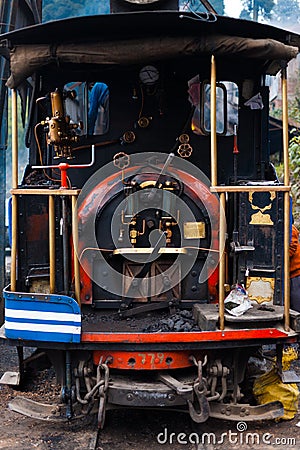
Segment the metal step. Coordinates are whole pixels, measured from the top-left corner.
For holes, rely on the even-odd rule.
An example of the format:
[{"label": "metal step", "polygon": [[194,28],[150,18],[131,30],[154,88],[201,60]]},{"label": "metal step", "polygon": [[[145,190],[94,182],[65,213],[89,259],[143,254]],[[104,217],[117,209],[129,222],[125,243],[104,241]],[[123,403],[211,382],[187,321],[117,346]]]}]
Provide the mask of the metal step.
[{"label": "metal step", "polygon": [[9,409],[11,410],[30,417],[35,419],[42,420],[58,422],[67,422],[65,415],[61,415],[61,409],[59,405],[52,405],[40,403],[20,396],[16,396],[8,405]]},{"label": "metal step", "polygon": [[20,372],[18,372],[6,371],[2,376],[0,380],[0,384],[10,385],[15,386],[20,386],[21,376]]},{"label": "metal step", "polygon": [[282,382],[285,383],[300,383],[300,378],[296,373],[296,372],[292,370],[288,370],[286,371],[282,371],[282,373],[280,374]]}]

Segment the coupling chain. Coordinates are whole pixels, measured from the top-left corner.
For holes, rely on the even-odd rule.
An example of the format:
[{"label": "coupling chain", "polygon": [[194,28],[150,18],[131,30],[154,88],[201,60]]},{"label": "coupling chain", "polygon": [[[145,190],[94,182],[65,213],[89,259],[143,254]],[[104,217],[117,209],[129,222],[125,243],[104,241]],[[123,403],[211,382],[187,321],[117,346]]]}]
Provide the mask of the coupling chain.
[{"label": "coupling chain", "polygon": [[99,393],[100,397],[104,397],[108,389],[109,377],[109,368],[107,364],[105,363],[99,363],[98,367],[97,368],[97,382],[96,387],[98,384],[99,388]]},{"label": "coupling chain", "polygon": [[191,360],[197,368],[198,372],[198,377],[195,379],[194,384],[194,390],[196,389],[201,393],[205,392],[206,390],[206,380],[207,379],[203,378],[203,370],[202,372],[203,367],[207,364],[207,355],[205,355],[204,358],[203,362],[200,360],[197,361],[195,357],[193,356],[191,356]]},{"label": "coupling chain", "polygon": [[109,380],[109,369],[108,364],[104,363],[103,364],[100,359],[99,364],[97,368],[97,384],[101,383],[100,387],[99,388],[99,392],[100,400],[99,398],[98,419],[98,428],[101,429],[103,428],[105,420],[106,404],[107,393]]},{"label": "coupling chain", "polygon": [[[77,401],[83,405],[87,405],[94,397],[98,391],[100,396],[104,396],[107,391],[108,387],[109,379],[109,369],[107,363],[100,363],[97,368],[97,378],[96,383],[93,388],[89,390],[83,398],[81,397],[80,392],[80,379],[79,372],[77,368],[74,369],[75,381],[76,391],[76,395]],[[101,371],[105,372],[104,373],[104,377],[102,377]]]}]

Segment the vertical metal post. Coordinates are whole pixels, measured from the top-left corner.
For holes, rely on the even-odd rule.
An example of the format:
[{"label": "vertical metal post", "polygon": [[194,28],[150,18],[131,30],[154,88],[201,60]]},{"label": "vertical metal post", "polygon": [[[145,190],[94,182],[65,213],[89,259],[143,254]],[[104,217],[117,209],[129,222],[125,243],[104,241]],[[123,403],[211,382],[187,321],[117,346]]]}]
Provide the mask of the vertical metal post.
[{"label": "vertical metal post", "polygon": [[55,203],[54,196],[50,195],[49,198],[49,254],[50,276],[50,292],[51,294],[55,293],[55,269],[56,271],[55,262]]},{"label": "vertical metal post", "polygon": [[[17,91],[13,88],[11,97],[12,105],[12,188],[16,189],[18,185],[18,133],[17,100]],[[17,232],[17,196],[13,194],[12,199],[12,235],[11,258],[11,290],[16,292],[17,268],[17,241],[18,237]]]},{"label": "vertical metal post", "polygon": [[62,236],[63,258],[63,274],[64,294],[69,296],[69,275],[70,271],[69,264],[69,243],[68,220],[68,210],[67,199],[66,195],[61,197],[62,205]]},{"label": "vertical metal post", "polygon": [[[6,83],[9,67],[9,61],[3,57],[0,60],[0,138],[0,220],[0,289],[2,290],[6,282],[6,267],[5,263],[6,257],[6,247],[7,243],[6,232],[6,223],[5,219],[6,213],[6,160],[7,148],[8,126],[8,88],[6,87]],[[11,14],[13,7],[13,2],[11,1],[0,0],[0,35],[10,31],[11,19]],[[0,322],[3,323],[3,309],[1,303],[0,312]]]},{"label": "vertical metal post", "polygon": [[[0,284],[2,289],[5,276],[5,210],[6,188],[6,159],[7,133],[7,110],[8,98],[7,89],[5,85],[9,69],[9,61],[3,57],[0,64],[1,81],[0,104],[0,127],[1,133],[0,164],[1,168],[0,175],[0,212],[1,216],[0,225]],[[0,0],[0,34],[34,23],[41,22],[42,0],[33,0],[30,2],[21,2],[17,0]],[[18,184],[18,132],[17,109],[17,92],[12,90],[12,187],[16,188]],[[17,195],[12,195],[12,237],[11,260],[11,290],[16,290],[17,268]]]},{"label": "vertical metal post", "polygon": [[[289,253],[290,231],[290,196],[289,192],[284,192],[284,327],[286,331],[289,331],[290,323],[290,318],[289,314],[290,306],[290,272]],[[283,152],[284,174],[284,185],[288,186],[290,182],[289,163],[289,156],[288,121],[288,109],[287,86],[287,71],[286,67],[281,70],[282,80],[282,111],[283,133]]]},{"label": "vertical metal post", "polygon": [[[226,224],[224,210],[225,212],[225,193],[220,193],[220,218],[219,241],[219,313],[220,329],[224,330],[225,326],[224,305],[225,289],[224,291],[225,279],[225,252],[224,254],[225,240]],[[211,135],[211,185],[216,187],[217,183],[217,124],[216,119],[217,115],[216,106],[216,67],[214,54],[211,57],[211,78],[210,82],[211,86],[210,109]]]},{"label": "vertical metal post", "polygon": [[226,267],[225,260],[225,240],[226,230],[225,207],[225,194],[223,191],[220,195],[220,210],[219,241],[219,299],[219,312],[220,330],[224,330],[225,326],[225,311],[224,307],[225,289],[224,287],[225,283],[225,271]]},{"label": "vertical metal post", "polygon": [[12,102],[12,188],[15,189],[18,187],[18,125],[17,102],[17,91],[13,88],[11,92],[12,94],[11,98]]},{"label": "vertical metal post", "polygon": [[77,204],[77,198],[74,196],[72,196],[72,232],[73,238],[74,258],[74,275],[75,293],[75,297],[79,305],[81,304],[80,293],[80,269],[78,255],[78,227]]},{"label": "vertical metal post", "polygon": [[66,364],[65,369],[65,398],[67,405],[66,411],[66,415],[67,419],[71,419],[73,415],[72,400],[72,377],[71,354],[69,350],[66,350],[65,355],[65,360]]},{"label": "vertical metal post", "polygon": [[211,185],[216,187],[217,183],[217,146],[216,123],[216,69],[215,58],[213,54],[211,57],[211,89],[210,108],[210,112],[211,132],[210,137],[211,135]]}]

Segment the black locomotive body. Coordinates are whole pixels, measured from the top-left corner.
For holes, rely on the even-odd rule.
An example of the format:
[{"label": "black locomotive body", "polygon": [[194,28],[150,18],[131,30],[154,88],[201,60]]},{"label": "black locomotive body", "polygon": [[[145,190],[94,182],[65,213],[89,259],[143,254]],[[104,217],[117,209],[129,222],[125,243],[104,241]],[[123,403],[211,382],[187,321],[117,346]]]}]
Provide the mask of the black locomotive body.
[{"label": "black locomotive body", "polygon": [[[95,405],[99,410],[99,425],[103,426],[106,407],[181,407],[188,410],[194,422],[204,422],[209,416],[248,420],[282,416],[282,405],[278,402],[265,405],[251,405],[243,398],[249,357],[263,344],[277,344],[279,363],[283,343],[298,342],[299,316],[289,308],[289,267],[290,193],[287,150],[286,69],[288,62],[298,54],[299,35],[264,25],[207,14],[197,16],[177,11],[154,10],[149,9],[51,22],[15,31],[2,36],[10,50],[11,74],[7,84],[12,89],[13,167],[11,217],[12,253],[11,285],[5,289],[5,341],[18,347],[20,355],[24,346],[34,346],[46,353],[56,369],[58,380],[62,385],[67,418],[76,417],[80,408],[87,414]],[[268,107],[268,78],[282,70],[285,173],[283,182],[279,182],[269,160]],[[17,92],[30,100],[27,116],[26,145],[29,149],[28,165],[20,183],[17,176],[18,161],[17,120]],[[228,312],[227,296],[241,300],[243,314],[235,316]],[[26,414],[31,405],[11,407]]]}]

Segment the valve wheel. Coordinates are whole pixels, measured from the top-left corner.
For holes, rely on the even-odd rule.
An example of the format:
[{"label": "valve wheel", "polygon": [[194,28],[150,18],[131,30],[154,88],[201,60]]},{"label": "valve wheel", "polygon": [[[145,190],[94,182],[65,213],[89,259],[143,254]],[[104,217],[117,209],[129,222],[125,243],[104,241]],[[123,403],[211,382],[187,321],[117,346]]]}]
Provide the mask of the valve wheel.
[{"label": "valve wheel", "polygon": [[184,143],[180,145],[178,149],[178,154],[183,158],[187,158],[191,156],[193,149],[191,145],[187,143]]},{"label": "valve wheel", "polygon": [[120,169],[124,169],[128,167],[130,163],[130,156],[123,152],[118,152],[120,153],[115,154],[113,158],[113,164]]}]

